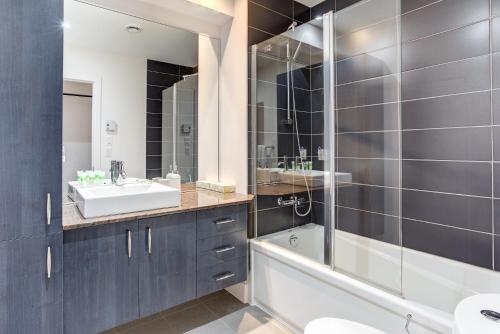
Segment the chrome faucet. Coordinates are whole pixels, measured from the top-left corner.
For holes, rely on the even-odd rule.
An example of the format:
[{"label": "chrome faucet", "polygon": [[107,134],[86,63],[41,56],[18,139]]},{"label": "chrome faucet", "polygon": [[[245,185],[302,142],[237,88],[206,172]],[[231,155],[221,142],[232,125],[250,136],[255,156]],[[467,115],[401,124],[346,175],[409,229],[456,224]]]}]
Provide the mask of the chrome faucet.
[{"label": "chrome faucet", "polygon": [[112,160],[111,163],[110,174],[112,183],[114,184],[121,185],[123,181],[126,177],[126,173],[124,169],[124,162],[122,161]]},{"label": "chrome faucet", "polygon": [[281,165],[284,169],[286,172],[288,169],[288,158],[285,154],[285,156],[283,156],[283,161],[279,162],[278,162],[277,166],[279,169]]}]

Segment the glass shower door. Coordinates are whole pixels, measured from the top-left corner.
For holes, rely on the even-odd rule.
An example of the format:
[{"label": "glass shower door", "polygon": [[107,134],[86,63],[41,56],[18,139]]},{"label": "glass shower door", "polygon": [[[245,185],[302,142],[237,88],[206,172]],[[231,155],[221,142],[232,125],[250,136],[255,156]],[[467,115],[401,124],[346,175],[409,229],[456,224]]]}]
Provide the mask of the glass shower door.
[{"label": "glass shower door", "polygon": [[400,35],[399,0],[372,0],[360,2],[335,13],[333,20],[335,74],[334,78],[335,100],[335,165],[336,181],[335,198],[334,265],[335,269],[397,293],[401,293],[401,265],[402,261],[401,232],[401,191],[400,78]]}]

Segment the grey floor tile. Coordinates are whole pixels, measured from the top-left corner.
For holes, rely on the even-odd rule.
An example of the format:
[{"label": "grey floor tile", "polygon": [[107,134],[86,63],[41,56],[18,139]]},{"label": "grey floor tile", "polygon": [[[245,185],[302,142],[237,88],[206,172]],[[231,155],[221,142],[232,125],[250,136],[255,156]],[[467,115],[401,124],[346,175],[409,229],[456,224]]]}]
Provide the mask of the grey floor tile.
[{"label": "grey floor tile", "polygon": [[240,310],[232,313],[220,319],[223,321],[237,334],[245,334],[249,333],[254,334],[285,334],[292,333],[266,313],[255,306],[248,306]]},{"label": "grey floor tile", "polygon": [[172,307],[159,313],[160,316],[165,317],[170,314],[175,313],[186,310],[200,304],[201,303],[200,299],[196,299],[191,301]]},{"label": "grey floor tile", "polygon": [[185,333],[191,330],[199,327],[214,321],[218,318],[215,314],[208,309],[208,307],[203,304],[199,304],[189,308],[178,312],[167,314],[163,316],[164,318],[174,330],[177,334]]},{"label": "grey floor tile", "polygon": [[232,295],[228,293],[217,296],[219,297],[214,298],[204,301],[204,303],[209,309],[211,311],[217,315],[218,317],[222,317],[232,313],[241,309],[248,305],[244,304]]},{"label": "grey floor tile", "polygon": [[226,325],[223,321],[219,320],[217,320],[207,324],[194,329],[186,333],[187,334],[234,334],[235,332]]}]

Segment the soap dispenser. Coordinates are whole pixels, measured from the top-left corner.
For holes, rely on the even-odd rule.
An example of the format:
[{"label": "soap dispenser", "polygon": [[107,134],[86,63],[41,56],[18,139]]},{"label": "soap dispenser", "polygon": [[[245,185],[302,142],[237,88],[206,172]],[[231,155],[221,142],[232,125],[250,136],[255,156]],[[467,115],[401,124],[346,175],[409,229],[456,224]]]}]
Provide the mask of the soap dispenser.
[{"label": "soap dispenser", "polygon": [[172,168],[172,165],[170,165],[170,172],[166,175],[167,185],[175,188],[180,190],[181,188],[181,179],[179,174],[178,174],[176,166],[174,167],[176,168]]}]

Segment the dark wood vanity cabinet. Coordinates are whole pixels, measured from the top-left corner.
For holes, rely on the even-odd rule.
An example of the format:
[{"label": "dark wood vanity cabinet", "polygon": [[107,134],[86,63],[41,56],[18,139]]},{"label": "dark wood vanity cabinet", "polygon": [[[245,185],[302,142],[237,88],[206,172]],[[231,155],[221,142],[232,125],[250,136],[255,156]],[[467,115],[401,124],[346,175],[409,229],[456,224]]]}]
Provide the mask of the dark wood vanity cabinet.
[{"label": "dark wood vanity cabinet", "polygon": [[246,238],[247,218],[246,204],[214,209],[174,214],[128,222],[81,228],[64,232],[64,332],[74,334],[98,333],[139,318],[153,314],[196,298],[246,280],[247,246]]},{"label": "dark wood vanity cabinet", "polygon": [[139,318],[138,292],[140,243],[138,237],[138,223],[133,221],[79,229],[64,232],[64,332],[73,334],[96,333],[112,328],[120,324]]},{"label": "dark wood vanity cabinet", "polygon": [[139,308],[141,317],[147,316],[196,298],[196,212],[185,213],[145,219],[139,221]]}]

